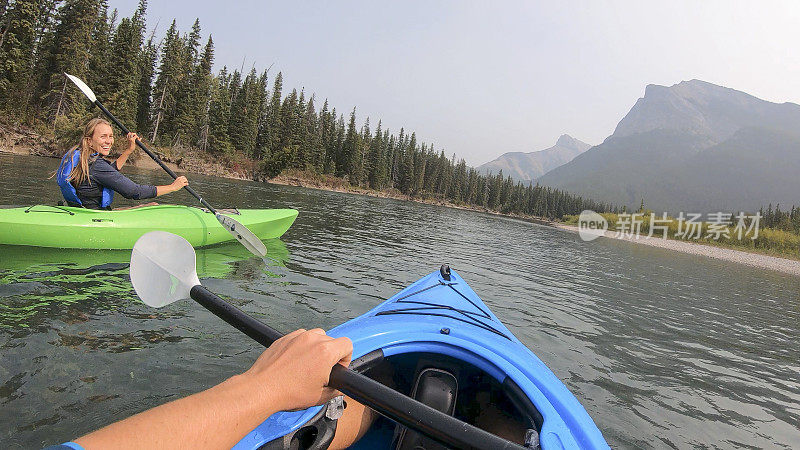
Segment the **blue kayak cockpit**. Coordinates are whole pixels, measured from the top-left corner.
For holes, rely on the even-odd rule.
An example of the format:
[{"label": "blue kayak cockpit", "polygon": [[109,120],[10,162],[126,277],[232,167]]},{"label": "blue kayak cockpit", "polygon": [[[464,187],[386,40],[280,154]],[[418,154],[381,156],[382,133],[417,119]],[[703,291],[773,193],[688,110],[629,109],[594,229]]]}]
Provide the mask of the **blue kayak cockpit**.
[{"label": "blue kayak cockpit", "polygon": [[[551,370],[508,330],[458,274],[443,269],[426,276],[366,313],[329,331],[330,337],[348,336],[354,344],[352,368],[396,390],[466,422],[517,443],[549,449],[570,448],[609,448],[600,432],[583,407]],[[326,448],[321,439],[329,434],[336,421],[326,420],[327,406],[319,406],[302,411],[273,414],[237,444],[234,449]],[[426,444],[425,438],[396,425],[384,418],[379,418],[352,448],[442,448]]]}]

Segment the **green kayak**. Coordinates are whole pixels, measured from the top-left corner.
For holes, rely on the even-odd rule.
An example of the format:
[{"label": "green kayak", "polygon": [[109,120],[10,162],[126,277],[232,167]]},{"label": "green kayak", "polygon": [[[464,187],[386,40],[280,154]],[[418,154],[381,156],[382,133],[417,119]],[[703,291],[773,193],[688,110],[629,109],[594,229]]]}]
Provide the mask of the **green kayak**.
[{"label": "green kayak", "polygon": [[[167,231],[182,236],[196,248],[233,240],[233,236],[218,222],[214,215],[200,208],[176,205],[159,205],[112,211],[44,205],[17,208],[9,207],[0,209],[0,244],[63,248],[106,249],[131,249],[138,238],[147,232],[155,230]],[[262,240],[280,237],[287,231],[297,217],[298,211],[293,209],[218,210],[246,227]]]}]

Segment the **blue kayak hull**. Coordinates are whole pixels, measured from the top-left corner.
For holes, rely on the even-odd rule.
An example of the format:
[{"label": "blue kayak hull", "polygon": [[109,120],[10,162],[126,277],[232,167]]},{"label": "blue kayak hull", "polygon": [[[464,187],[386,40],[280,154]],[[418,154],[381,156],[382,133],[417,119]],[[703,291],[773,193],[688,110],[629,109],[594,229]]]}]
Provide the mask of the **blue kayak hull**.
[{"label": "blue kayak hull", "polygon": [[[605,449],[609,447],[596,425],[580,403],[548,367],[513,335],[486,306],[477,295],[455,271],[451,272],[447,281],[446,274],[436,271],[413,284],[368,312],[329,331],[331,337],[347,336],[352,340],[354,347],[354,359],[381,349],[384,357],[389,359],[405,354],[439,355],[450,360],[457,360],[479,369],[501,383],[511,383],[518,387],[541,414],[539,441],[543,449]],[[321,412],[321,406],[302,411],[277,413],[271,416],[238,443],[234,449],[256,449],[264,444],[296,431]]]}]

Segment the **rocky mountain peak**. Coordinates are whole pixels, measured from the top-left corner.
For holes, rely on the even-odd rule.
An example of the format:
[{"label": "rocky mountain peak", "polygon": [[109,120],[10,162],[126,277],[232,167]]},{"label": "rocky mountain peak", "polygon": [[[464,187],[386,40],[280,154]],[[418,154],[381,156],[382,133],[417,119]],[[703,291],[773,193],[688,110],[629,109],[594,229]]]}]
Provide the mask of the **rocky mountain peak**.
[{"label": "rocky mountain peak", "polygon": [[617,138],[660,129],[681,131],[704,136],[708,138],[709,145],[720,142],[730,137],[743,126],[764,126],[770,128],[782,129],[786,126],[795,127],[784,120],[786,111],[796,107],[800,113],[800,106],[791,104],[778,104],[762,100],[746,93],[700,80],[693,79],[689,81],[683,81],[670,87],[652,84],[646,86],[644,97],[640,98],[626,116],[620,121],[612,135]]},{"label": "rocky mountain peak", "polygon": [[537,179],[545,173],[568,162],[592,146],[563,133],[558,139],[555,145],[546,149],[527,153],[519,152],[508,152],[495,159],[478,167],[479,172],[487,174],[497,174],[501,169],[504,175],[509,175],[516,180],[525,181],[531,181]]},{"label": "rocky mountain peak", "polygon": [[562,134],[558,139],[555,146],[559,147],[563,147],[580,150],[582,151],[587,149],[591,146],[567,134]]}]

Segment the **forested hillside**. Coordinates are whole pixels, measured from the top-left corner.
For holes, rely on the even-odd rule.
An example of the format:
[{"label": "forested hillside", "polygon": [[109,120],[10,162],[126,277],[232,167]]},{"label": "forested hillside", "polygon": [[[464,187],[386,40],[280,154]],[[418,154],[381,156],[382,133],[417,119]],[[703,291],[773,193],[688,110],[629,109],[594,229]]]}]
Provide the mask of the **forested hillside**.
[{"label": "forested hillside", "polygon": [[81,124],[94,114],[80,92],[66,81],[64,71],[85,80],[103,102],[124,123],[162,151],[177,148],[233,166],[245,161],[250,178],[264,180],[289,170],[340,177],[352,185],[377,190],[396,190],[412,197],[431,198],[504,212],[555,218],[589,209],[604,211],[611,208],[555,189],[518,184],[501,173],[487,177],[431,144],[421,142],[414,132],[385,130],[380,121],[358,120],[355,108],[344,113],[313,94],[284,87],[281,72],[223,68],[214,74],[214,42],[211,36],[203,37],[199,20],[185,33],[174,20],[160,41],[146,31],[146,1],[142,0],[132,17],[120,17],[102,0],[0,0],[0,108],[5,126],[29,126],[44,134],[50,133],[64,147],[78,140]]}]

